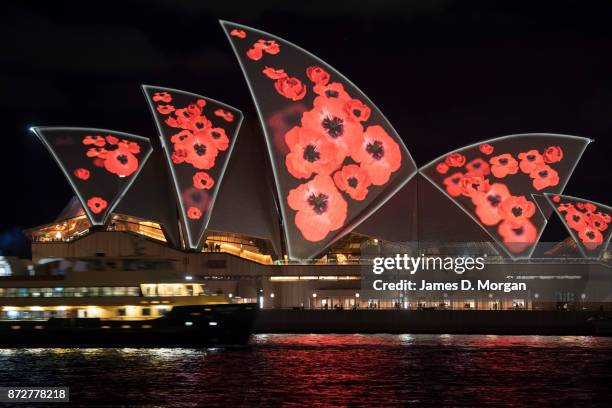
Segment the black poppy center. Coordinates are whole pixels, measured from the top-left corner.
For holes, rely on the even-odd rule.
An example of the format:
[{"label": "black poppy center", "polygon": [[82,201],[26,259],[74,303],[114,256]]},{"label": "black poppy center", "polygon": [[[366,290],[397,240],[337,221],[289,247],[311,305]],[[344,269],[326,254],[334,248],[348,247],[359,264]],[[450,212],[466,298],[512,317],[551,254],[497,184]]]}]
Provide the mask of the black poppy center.
[{"label": "black poppy center", "polygon": [[313,162],[317,161],[320,157],[320,153],[316,151],[316,147],[312,145],[308,145],[304,150],[303,154],[303,158],[307,161],[312,163]]},{"label": "black poppy center", "polygon": [[535,159],[535,155],[529,154],[531,155],[527,155],[526,158],[530,161],[534,161]]},{"label": "black poppy center", "polygon": [[122,165],[126,165],[128,163],[128,159],[127,156],[123,155],[118,155],[117,157],[117,161],[119,161]]},{"label": "black poppy center", "polygon": [[95,202],[94,205],[95,207],[99,207],[102,205],[98,202]]},{"label": "black poppy center", "polygon": [[458,177],[456,177],[450,180],[454,183],[452,184],[459,184],[460,180],[460,178]]},{"label": "black poppy center", "polygon": [[481,163],[480,162],[476,162],[472,164],[472,167],[476,169],[480,168],[481,167]]},{"label": "black poppy center", "polygon": [[195,124],[198,129],[202,129],[204,127],[204,123],[200,122],[196,122],[196,124]]},{"label": "black poppy center", "polygon": [[361,115],[361,110],[359,109],[353,109],[353,115],[356,117],[360,117]]},{"label": "black poppy center", "polygon": [[574,222],[576,222],[580,221],[581,217],[578,215],[572,215],[574,216],[572,218]]},{"label": "black poppy center", "polygon": [[211,134],[214,139],[219,139],[221,135],[218,131],[212,131]]},{"label": "black poppy center", "polygon": [[519,217],[521,216],[523,212],[522,208],[518,207],[513,207],[512,209],[512,213],[515,217]]},{"label": "black poppy center", "polygon": [[308,199],[308,203],[312,208],[315,213],[319,215],[323,214],[327,210],[328,204],[328,199],[329,199],[327,195],[322,193],[317,194],[319,195],[312,194]]},{"label": "black poppy center", "polygon": [[321,126],[326,130],[327,134],[333,138],[336,138],[342,136],[344,131],[344,122],[341,118],[335,117],[327,117],[322,120]]},{"label": "black poppy center", "polygon": [[544,170],[542,172],[541,170],[538,174],[540,177],[544,178],[548,176],[548,171]]},{"label": "black poppy center", "polygon": [[358,179],[355,177],[349,177],[347,180],[347,184],[352,188],[353,188],[357,187],[358,183]]},{"label": "black poppy center", "polygon": [[337,98],[339,95],[340,94],[336,91],[332,90],[326,90],[325,93],[326,96],[330,98]]},{"label": "black poppy center", "polygon": [[367,145],[366,147],[366,151],[370,154],[371,154],[374,159],[379,160],[384,156],[384,148],[382,142],[378,141],[374,141],[374,142]]},{"label": "black poppy center", "polygon": [[194,147],[194,149],[197,155],[202,156],[204,156],[206,153],[206,146],[202,144],[195,144]]},{"label": "black poppy center", "polygon": [[515,235],[519,236],[523,234],[524,232],[524,231],[523,227],[518,227],[520,228],[512,229],[512,231],[513,231]]},{"label": "black poppy center", "polygon": [[600,223],[597,221],[595,221],[594,224],[596,227],[600,227]]},{"label": "black poppy center", "polygon": [[497,207],[501,202],[501,196],[499,195],[491,195],[487,197],[487,201],[492,205],[490,206]]},{"label": "black poppy center", "polygon": [[595,233],[592,231],[588,231],[586,234],[586,236],[590,239],[594,239],[595,237]]},{"label": "black poppy center", "polygon": [[506,158],[501,158],[500,160],[499,158],[499,162],[501,165],[505,165],[504,166],[508,164],[508,159]]}]

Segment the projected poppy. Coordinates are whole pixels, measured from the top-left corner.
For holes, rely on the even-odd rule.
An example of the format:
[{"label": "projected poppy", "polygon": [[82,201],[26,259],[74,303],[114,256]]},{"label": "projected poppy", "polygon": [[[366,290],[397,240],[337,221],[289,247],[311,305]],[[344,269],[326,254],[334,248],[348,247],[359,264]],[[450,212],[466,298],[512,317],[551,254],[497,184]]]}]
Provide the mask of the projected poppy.
[{"label": "projected poppy", "polygon": [[[200,248],[223,176],[235,142],[242,119],[241,112],[218,101],[198,95],[178,90],[144,85],[143,89],[155,120],[168,165],[171,171],[186,237],[186,247],[196,250]],[[160,109],[160,94],[171,101],[174,109]],[[240,33],[236,38],[243,38]]]},{"label": "projected poppy", "polygon": [[92,225],[103,225],[142,169],[152,150],[150,142],[147,138],[110,130],[89,128],[70,128],[36,127],[32,129],[43,142],[59,165],[80,201]]},{"label": "projected poppy", "polygon": [[576,243],[580,251],[584,257],[596,259],[601,257],[607,247],[612,236],[612,229],[610,226],[612,219],[612,207],[574,197],[563,195],[556,195],[548,193],[545,196],[547,201],[557,214]]},{"label": "projected poppy", "polygon": [[528,258],[534,249],[552,210],[545,208],[538,211],[533,195],[541,192],[558,194],[563,189],[590,139],[571,136],[544,134],[523,134],[496,138],[462,148],[444,155],[422,167],[419,171],[463,210],[492,237],[511,258]]},{"label": "projected poppy", "polygon": [[[351,231],[396,193],[416,173],[416,167],[401,139],[381,112],[365,94],[333,68],[313,55],[276,36],[234,23],[222,22],[250,88],[266,138],[284,219],[288,255],[292,258],[311,258],[320,254],[331,244]],[[235,30],[243,30],[250,41],[238,40],[231,33]],[[305,193],[319,191],[320,195],[313,198]]]}]

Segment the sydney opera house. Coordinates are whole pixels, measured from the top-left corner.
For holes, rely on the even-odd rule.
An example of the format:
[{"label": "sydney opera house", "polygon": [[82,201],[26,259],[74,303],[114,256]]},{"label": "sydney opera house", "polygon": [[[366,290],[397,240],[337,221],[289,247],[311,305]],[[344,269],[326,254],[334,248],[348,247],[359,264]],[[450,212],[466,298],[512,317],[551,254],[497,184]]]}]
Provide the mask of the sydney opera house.
[{"label": "sydney opera house", "polygon": [[[182,274],[207,279],[209,288],[232,296],[235,302],[257,301],[265,308],[398,308],[507,309],[610,308],[612,288],[611,258],[607,246],[611,235],[609,207],[563,195],[567,181],[580,159],[591,140],[580,137],[549,134],[522,134],[491,139],[453,151],[419,168],[410,155],[410,138],[400,136],[373,102],[344,76],[313,55],[281,38],[233,23],[221,23],[240,64],[256,106],[263,134],[251,117],[244,121],[239,110],[207,97],[168,88],[143,86],[159,135],[146,137],[97,128],[33,128],[60,166],[75,194],[56,219],[28,230],[34,263],[56,258],[103,257],[141,257],[171,260]],[[373,258],[397,253],[446,257],[487,256],[482,278],[503,282],[529,282],[528,291],[519,292],[376,292],[364,282]],[[550,217],[558,217],[568,228],[570,238],[558,243],[539,242]]]}]

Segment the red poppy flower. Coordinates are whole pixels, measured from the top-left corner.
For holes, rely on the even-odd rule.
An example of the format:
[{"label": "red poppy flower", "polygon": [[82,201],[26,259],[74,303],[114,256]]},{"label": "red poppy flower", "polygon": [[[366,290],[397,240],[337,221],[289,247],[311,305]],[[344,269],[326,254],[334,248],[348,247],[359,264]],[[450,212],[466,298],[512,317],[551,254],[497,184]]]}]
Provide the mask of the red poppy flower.
[{"label": "red poppy flower", "polygon": [[575,209],[573,204],[569,203],[561,203],[557,208],[558,211],[561,212],[567,212],[567,211]]},{"label": "red poppy flower", "polygon": [[453,153],[446,157],[445,162],[449,167],[461,167],[465,164],[466,160],[465,156],[459,153]]},{"label": "red poppy flower", "polygon": [[314,105],[318,107],[321,106],[326,106],[331,103],[346,102],[352,99],[348,93],[344,89],[343,84],[336,82],[332,83],[326,84],[321,83],[314,86],[313,91],[318,95],[314,100]]},{"label": "red poppy flower", "polygon": [[98,147],[93,147],[95,148],[89,148],[87,152],[86,151],[86,156],[92,158],[99,158],[103,159],[107,157],[108,152],[106,149]]},{"label": "red poppy flower", "polygon": [[99,147],[103,147],[106,145],[106,141],[104,137],[100,136],[92,136],[88,135],[84,137],[83,142],[84,145],[93,145]]},{"label": "red poppy flower", "polygon": [[193,206],[188,208],[187,214],[188,218],[189,218],[193,220],[197,220],[201,218],[203,214],[201,210],[198,208]]},{"label": "red poppy flower", "polygon": [[230,35],[238,38],[242,39],[246,38],[246,32],[243,30],[237,29],[233,29],[230,31]]},{"label": "red poppy flower", "polygon": [[98,214],[102,212],[106,209],[108,205],[107,201],[99,197],[92,197],[87,201],[87,205],[94,214]]},{"label": "red poppy flower", "polygon": [[204,172],[196,172],[193,177],[193,183],[194,187],[201,190],[204,189],[208,189],[212,188],[214,184],[214,180],[208,173]]},{"label": "red poppy flower", "polygon": [[495,148],[491,145],[486,143],[485,144],[481,144],[479,147],[480,152],[486,155],[489,155],[493,153],[494,149]]},{"label": "red poppy flower", "polygon": [[153,94],[152,100],[155,102],[163,102],[168,103],[172,101],[172,96],[167,92],[157,92]]},{"label": "red poppy flower", "polygon": [[361,102],[360,100],[356,99],[352,99],[344,104],[344,108],[347,113],[351,119],[360,122],[367,121],[370,115],[371,111],[369,107]]},{"label": "red poppy flower", "polygon": [[367,128],[363,134],[363,138],[357,143],[351,144],[354,148],[351,154],[352,158],[367,172],[373,185],[383,185],[388,182],[391,174],[400,168],[402,160],[402,155],[398,143],[393,140],[382,127],[378,125],[374,125]]},{"label": "red poppy flower", "polygon": [[105,139],[107,143],[112,145],[116,145],[119,143],[119,139],[116,137],[111,135],[107,135],[105,138]]},{"label": "red poppy flower", "polygon": [[118,148],[108,152],[104,164],[105,169],[111,173],[118,175],[120,177],[125,177],[130,175],[138,169],[138,159],[127,149],[121,146]]},{"label": "red poppy flower", "polygon": [[315,84],[325,85],[329,82],[330,74],[322,68],[318,66],[309,66],[306,70],[307,77]]},{"label": "red poppy flower", "polygon": [[598,214],[590,214],[589,217],[589,225],[600,231],[604,231],[608,228],[608,224],[602,216]]},{"label": "red poppy flower", "polygon": [[487,162],[480,158],[476,158],[466,164],[466,168],[468,171],[468,173],[476,174],[486,176],[490,174],[490,167]]},{"label": "red poppy flower", "polygon": [[436,171],[441,174],[445,174],[448,172],[449,168],[449,166],[444,162],[440,162],[436,167]]},{"label": "red poppy flower", "polygon": [[590,218],[585,214],[581,212],[574,208],[569,208],[566,213],[564,217],[568,226],[572,229],[579,231],[586,227]]},{"label": "red poppy flower", "polygon": [[461,193],[463,196],[470,197],[474,204],[490,189],[490,185],[488,180],[480,175],[476,175],[467,173],[462,179],[461,182]]},{"label": "red poppy flower", "polygon": [[368,193],[368,187],[372,184],[366,171],[354,164],[350,164],[342,167],[342,169],[335,173],[333,179],[339,189],[347,193],[352,199],[360,201],[364,200]]},{"label": "red poppy flower", "polygon": [[527,199],[523,196],[510,196],[503,201],[499,206],[498,211],[499,215],[506,221],[517,227],[524,223],[535,214],[535,204]]},{"label": "red poppy flower", "polygon": [[510,154],[506,153],[496,156],[492,157],[489,161],[491,165],[490,169],[492,174],[497,178],[503,178],[508,175],[512,175],[517,173],[518,169],[518,163]]},{"label": "red poppy flower", "polygon": [[157,105],[156,108],[158,112],[165,115],[165,114],[169,114],[173,112],[175,110],[174,106],[170,105]]},{"label": "red poppy flower", "polygon": [[562,160],[563,158],[563,151],[561,147],[557,146],[550,146],[545,149],[543,155],[544,161],[547,163],[556,163]]},{"label": "red poppy flower", "polygon": [[512,196],[506,185],[502,183],[494,183],[486,193],[478,197],[475,202],[476,207],[475,212],[482,224],[489,226],[497,225],[502,218],[498,212],[499,207],[502,202]]},{"label": "red poppy flower", "polygon": [[584,208],[585,212],[589,213],[593,213],[597,210],[597,206],[591,203],[584,203]]},{"label": "red poppy flower", "polygon": [[612,220],[612,218],[608,213],[598,212],[595,214],[598,215],[602,217],[604,221],[605,222],[609,224]]},{"label": "red poppy flower", "polygon": [[282,69],[275,69],[267,66],[262,71],[268,78],[273,79],[279,79],[288,77],[287,73]]},{"label": "red poppy flower", "polygon": [[234,120],[234,116],[232,112],[224,110],[225,109],[218,109],[214,111],[214,115],[222,118],[226,121],[228,122],[232,122]]},{"label": "red poppy flower", "polygon": [[299,127],[296,126],[286,133],[285,140],[290,150],[285,159],[285,163],[290,174],[297,178],[309,178],[314,173],[330,175],[334,171],[340,166],[344,158],[343,156],[339,155],[336,145],[331,142],[322,134],[312,129]]},{"label": "red poppy flower", "polygon": [[587,225],[579,231],[579,237],[583,243],[585,247],[589,250],[593,250],[603,243],[603,236],[599,230],[593,226]]},{"label": "red poppy flower", "polygon": [[74,176],[82,180],[88,180],[90,177],[90,172],[88,169],[82,168],[78,168],[73,171]]},{"label": "red poppy flower", "polygon": [[175,148],[171,155],[171,159],[173,163],[178,164],[185,162],[186,159],[188,155],[188,151],[180,145],[175,145]]},{"label": "red poppy flower", "polygon": [[295,218],[295,224],[306,240],[315,242],[323,239],[327,236],[329,232],[339,229],[343,226],[347,215],[347,203],[335,186],[331,177],[324,175],[318,175],[310,181],[301,185],[290,191],[287,200],[288,204],[292,209],[297,211]]},{"label": "red poppy flower", "polygon": [[215,145],[215,143],[211,136],[204,132],[198,132],[191,137],[186,139],[181,144],[175,144],[175,151],[182,149],[186,149],[186,156],[183,160],[198,169],[204,170],[212,168],[215,164],[215,160],[218,154],[218,150]]},{"label": "red poppy flower", "polygon": [[544,164],[544,158],[537,150],[533,149],[526,152],[520,153],[517,155],[520,160],[520,168],[523,173],[529,174],[539,166],[539,165]]},{"label": "red poppy flower", "polygon": [[225,151],[229,146],[229,139],[224,129],[219,127],[211,128],[204,131],[206,133],[210,136],[214,143],[216,148],[220,151]]},{"label": "red poppy flower", "polygon": [[560,197],[558,196],[554,196],[552,199],[553,202],[558,203],[560,202]]},{"label": "red poppy flower", "polygon": [[262,50],[262,51],[272,55],[277,54],[280,52],[280,45],[274,40],[267,40],[259,39],[254,45],[253,43],[253,48]]},{"label": "red poppy flower", "polygon": [[104,166],[104,159],[97,157],[93,159],[93,165],[96,167],[103,168]]},{"label": "red poppy flower", "polygon": [[521,225],[517,226],[508,221],[504,221],[499,225],[498,230],[499,235],[501,236],[505,246],[513,253],[519,253],[524,251],[528,247],[536,241],[538,233],[537,229],[529,220],[525,220]]},{"label": "red poppy flower", "polygon": [[171,142],[174,144],[181,143],[187,139],[193,136],[192,132],[188,130],[183,130],[178,133],[171,136]]},{"label": "red poppy flower", "polygon": [[201,108],[199,104],[191,104],[186,108],[175,109],[175,117],[169,116],[165,121],[166,124],[171,127],[195,131],[200,131],[212,126],[212,124],[205,116],[201,115]]},{"label": "red poppy flower", "polygon": [[363,130],[360,124],[351,120],[339,104],[336,103],[314,108],[309,111],[303,113],[301,120],[302,126],[316,131],[322,134],[332,143],[337,146],[338,155],[341,156],[341,162],[350,152],[350,148],[360,145]]},{"label": "red poppy flower", "polygon": [[292,77],[287,77],[276,80],[275,85],[274,85],[277,92],[282,96],[289,99],[295,101],[303,99],[307,92],[307,88],[298,78]]},{"label": "red poppy flower", "polygon": [[461,195],[462,191],[462,180],[464,176],[462,172],[457,172],[447,177],[443,180],[443,184],[445,185],[447,193],[453,197],[457,197]]},{"label": "red poppy flower", "polygon": [[203,108],[206,104],[207,103],[205,99],[198,99],[196,102],[197,105],[201,108]]},{"label": "red poppy flower", "polygon": [[263,51],[261,49],[257,48],[249,48],[251,49],[247,50],[246,55],[249,59],[256,61],[260,60],[261,59],[263,55]]},{"label": "red poppy flower", "polygon": [[533,169],[529,176],[533,179],[533,187],[539,191],[545,188],[558,185],[560,180],[557,172],[549,166],[543,163]]},{"label": "red poppy flower", "polygon": [[118,143],[118,147],[121,148],[125,149],[132,153],[132,154],[136,154],[140,153],[141,149],[139,144],[135,142],[130,142],[129,140],[123,139]]}]

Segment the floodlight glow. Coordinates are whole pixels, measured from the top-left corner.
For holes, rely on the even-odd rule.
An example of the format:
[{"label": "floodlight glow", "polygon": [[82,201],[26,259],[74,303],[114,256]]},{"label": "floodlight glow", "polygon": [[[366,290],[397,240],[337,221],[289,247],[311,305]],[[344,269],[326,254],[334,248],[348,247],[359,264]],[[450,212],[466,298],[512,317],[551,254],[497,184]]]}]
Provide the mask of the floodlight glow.
[{"label": "floodlight glow", "polygon": [[92,225],[104,225],[108,218],[139,174],[153,150],[149,139],[136,135],[104,129],[88,128],[32,127],[32,131],[37,135],[57,162],[79,200]]},{"label": "floodlight glow", "polygon": [[419,169],[420,173],[457,205],[494,239],[512,259],[530,258],[537,244],[552,211],[538,207],[533,196],[542,193],[559,193],[563,190],[590,140],[581,137],[553,134],[518,134],[488,140],[458,149],[436,159]]},{"label": "floodlight glow", "polygon": [[302,259],[315,257],[331,244],[350,232],[385,203],[416,174],[416,166],[407,148],[384,115],[363,92],[336,70],[306,50],[271,34],[238,24],[220,21],[236,55],[252,95],[264,133],[271,162],[283,220],[288,256],[293,259]]},{"label": "floodlight glow", "polygon": [[584,258],[597,259],[601,258],[607,248],[612,237],[612,226],[610,226],[612,219],[612,207],[595,202],[565,195],[559,195],[547,193],[543,195],[559,217],[573,239]]},{"label": "floodlight glow", "polygon": [[243,117],[241,112],[232,107],[210,98],[174,89],[143,85],[142,88],[154,118],[165,154],[166,160],[171,173],[177,201],[180,208],[180,216],[186,236],[185,246],[196,251],[201,248],[202,242],[227,165],[232,152]]}]

